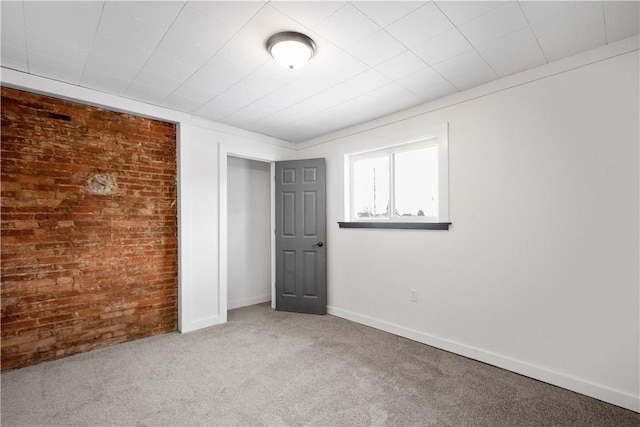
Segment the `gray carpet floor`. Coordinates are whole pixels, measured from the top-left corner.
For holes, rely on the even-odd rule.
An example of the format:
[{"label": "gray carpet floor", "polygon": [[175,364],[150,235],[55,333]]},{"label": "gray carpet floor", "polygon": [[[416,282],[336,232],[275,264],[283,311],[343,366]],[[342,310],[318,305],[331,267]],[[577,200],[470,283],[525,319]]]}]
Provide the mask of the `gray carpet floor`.
[{"label": "gray carpet floor", "polygon": [[269,425],[315,425],[362,426],[366,425],[429,426],[640,426],[640,414],[478,362],[332,316],[305,315],[272,311],[266,303],[229,311],[229,323],[188,334],[170,333],[2,373],[1,426],[58,425],[177,426],[186,425],[215,425],[238,426]]}]

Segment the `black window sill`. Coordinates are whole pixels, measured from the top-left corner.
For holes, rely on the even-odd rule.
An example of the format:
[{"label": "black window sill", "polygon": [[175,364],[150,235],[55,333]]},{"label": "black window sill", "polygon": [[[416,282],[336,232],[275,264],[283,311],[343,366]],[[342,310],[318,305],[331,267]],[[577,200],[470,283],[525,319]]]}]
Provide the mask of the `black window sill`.
[{"label": "black window sill", "polygon": [[448,230],[452,223],[448,222],[427,223],[425,222],[370,222],[358,221],[356,222],[338,222],[340,228],[360,228],[383,229],[409,229],[432,230]]}]

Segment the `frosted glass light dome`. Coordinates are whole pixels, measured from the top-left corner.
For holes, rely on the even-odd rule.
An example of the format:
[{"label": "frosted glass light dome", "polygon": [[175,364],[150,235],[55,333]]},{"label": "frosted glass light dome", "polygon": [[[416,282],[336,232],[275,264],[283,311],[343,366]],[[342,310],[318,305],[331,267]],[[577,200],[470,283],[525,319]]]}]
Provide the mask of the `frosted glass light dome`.
[{"label": "frosted glass light dome", "polygon": [[283,32],[275,34],[268,39],[266,45],[268,51],[277,62],[288,69],[296,69],[306,64],[315,53],[316,46],[312,39],[303,34],[295,32]]}]

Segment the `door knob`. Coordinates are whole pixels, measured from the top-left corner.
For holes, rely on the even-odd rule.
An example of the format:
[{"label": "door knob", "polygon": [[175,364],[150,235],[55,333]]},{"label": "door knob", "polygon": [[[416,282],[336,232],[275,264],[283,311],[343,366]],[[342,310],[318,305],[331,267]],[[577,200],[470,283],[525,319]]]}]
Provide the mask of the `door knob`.
[{"label": "door knob", "polygon": [[323,242],[319,242],[316,244],[312,245],[312,247],[323,247],[324,243]]}]

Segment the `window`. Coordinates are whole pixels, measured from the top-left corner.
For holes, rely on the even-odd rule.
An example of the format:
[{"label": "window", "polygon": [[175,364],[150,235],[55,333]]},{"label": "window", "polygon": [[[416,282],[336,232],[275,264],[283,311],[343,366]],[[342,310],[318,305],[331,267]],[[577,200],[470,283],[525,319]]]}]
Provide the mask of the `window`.
[{"label": "window", "polygon": [[[448,229],[449,214],[448,206],[448,125],[444,124],[418,140],[406,141],[371,151],[349,154],[345,156],[346,177],[349,179],[346,187],[345,214],[346,222],[340,223],[341,227],[410,228],[446,228],[444,227],[413,226],[409,224],[446,224]],[[389,227],[390,223],[398,226]]]}]

